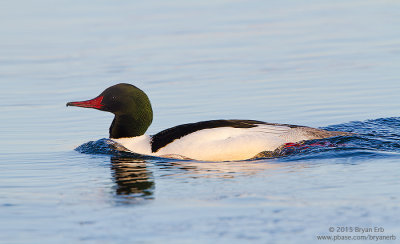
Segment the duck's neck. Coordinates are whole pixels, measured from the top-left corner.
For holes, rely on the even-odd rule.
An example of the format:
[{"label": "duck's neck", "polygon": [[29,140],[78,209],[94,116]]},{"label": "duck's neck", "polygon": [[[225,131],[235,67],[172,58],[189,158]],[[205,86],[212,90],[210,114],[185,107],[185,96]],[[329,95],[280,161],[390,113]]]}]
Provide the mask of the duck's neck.
[{"label": "duck's neck", "polygon": [[150,125],[152,121],[152,118],[139,118],[134,116],[128,115],[115,115],[114,119],[109,129],[110,137],[115,139],[119,138],[132,137],[140,136],[144,134]]}]

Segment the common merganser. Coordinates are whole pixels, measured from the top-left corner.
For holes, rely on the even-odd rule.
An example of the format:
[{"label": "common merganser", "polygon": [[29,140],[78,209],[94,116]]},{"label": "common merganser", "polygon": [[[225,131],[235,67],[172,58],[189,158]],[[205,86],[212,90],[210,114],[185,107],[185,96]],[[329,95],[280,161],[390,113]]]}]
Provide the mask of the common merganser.
[{"label": "common merganser", "polygon": [[274,150],[288,143],[295,143],[306,140],[319,139],[350,134],[346,132],[330,131],[303,126],[271,123],[253,120],[213,120],[179,125],[162,131],[154,135],[145,135],[146,131],[152,122],[153,116],[152,108],[149,98],[142,90],[131,84],[121,83],[106,89],[98,96],[91,100],[74,102],[68,102],[66,106],[73,106],[96,109],[113,113],[115,117],[109,130],[109,138],[131,151],[139,154],[163,157],[176,157],[208,161],[232,161],[249,159],[262,152]]}]

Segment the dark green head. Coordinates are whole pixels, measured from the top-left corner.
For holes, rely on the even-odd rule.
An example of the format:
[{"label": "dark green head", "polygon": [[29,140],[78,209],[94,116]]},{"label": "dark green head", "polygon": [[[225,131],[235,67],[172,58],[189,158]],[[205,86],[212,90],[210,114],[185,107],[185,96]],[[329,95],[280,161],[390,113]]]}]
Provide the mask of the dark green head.
[{"label": "dark green head", "polygon": [[133,137],[143,135],[152,122],[153,114],[151,104],[146,94],[138,88],[130,84],[122,83],[110,87],[105,90],[97,97],[93,99],[85,101],[67,103],[67,106],[74,106],[92,108],[113,113],[115,116],[110,128],[110,137],[114,138]]}]

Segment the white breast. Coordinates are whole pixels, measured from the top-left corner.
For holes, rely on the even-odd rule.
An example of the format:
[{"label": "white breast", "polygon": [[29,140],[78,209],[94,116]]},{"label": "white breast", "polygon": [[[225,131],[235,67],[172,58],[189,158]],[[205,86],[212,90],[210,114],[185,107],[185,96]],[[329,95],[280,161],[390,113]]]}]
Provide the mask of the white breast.
[{"label": "white breast", "polygon": [[151,145],[150,143],[151,139],[149,135],[142,135],[142,136],[126,138],[112,139],[114,141],[120,144],[130,151],[140,154],[146,155],[150,155],[152,154],[151,149]]}]

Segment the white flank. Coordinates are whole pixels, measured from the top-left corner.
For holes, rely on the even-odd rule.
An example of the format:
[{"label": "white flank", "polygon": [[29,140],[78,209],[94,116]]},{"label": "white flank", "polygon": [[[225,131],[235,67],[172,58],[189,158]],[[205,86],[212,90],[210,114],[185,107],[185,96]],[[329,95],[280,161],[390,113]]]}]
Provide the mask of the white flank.
[{"label": "white flank", "polygon": [[272,151],[286,143],[312,139],[312,137],[298,128],[292,128],[282,125],[268,125],[262,124],[252,128],[240,128],[224,127],[200,130],[175,140],[159,150],[155,153],[151,153],[150,136],[146,135],[132,138],[128,138],[112,139],[122,145],[131,151],[136,153],[155,156],[172,155],[180,155],[184,158],[189,158],[197,160],[214,161],[224,161],[243,160],[251,158],[263,151]]}]

